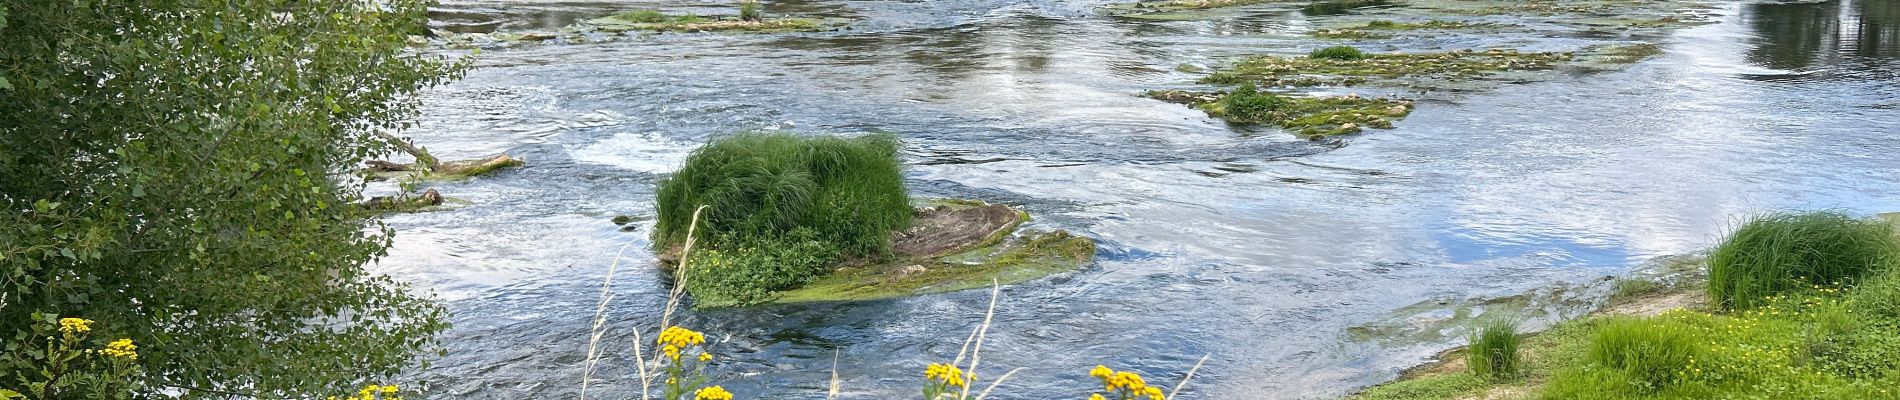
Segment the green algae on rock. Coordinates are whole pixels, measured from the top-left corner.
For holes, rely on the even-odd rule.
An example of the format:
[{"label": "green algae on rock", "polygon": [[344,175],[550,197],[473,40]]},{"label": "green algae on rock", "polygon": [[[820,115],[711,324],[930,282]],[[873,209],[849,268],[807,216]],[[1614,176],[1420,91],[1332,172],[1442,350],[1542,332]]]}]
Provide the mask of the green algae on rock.
[{"label": "green algae on rock", "polygon": [[948,292],[987,287],[993,282],[1004,284],[1020,283],[1054,274],[1078,269],[1092,262],[1095,250],[1093,241],[1061,231],[1017,231],[1029,215],[1010,207],[966,200],[936,200],[918,211],[911,228],[898,232],[893,239],[894,257],[888,260],[858,260],[849,262],[799,288],[778,292],[772,303],[864,301]]},{"label": "green algae on rock", "polygon": [[603,32],[615,33],[639,30],[665,32],[669,31],[682,32],[804,32],[825,30],[829,28],[823,20],[809,18],[778,18],[755,20],[747,20],[736,17],[703,17],[695,15],[666,15],[650,10],[640,10],[586,20],[585,23]]},{"label": "green algae on rock", "polygon": [[1103,14],[1111,16],[1142,19],[1163,20],[1189,20],[1207,16],[1207,12],[1219,9],[1275,3],[1298,3],[1292,0],[1161,0],[1159,1],[1139,1],[1106,5],[1100,9]]},{"label": "green algae on rock", "polygon": [[1227,84],[1253,83],[1264,86],[1346,86],[1367,83],[1372,78],[1392,79],[1414,77],[1438,79],[1451,78],[1477,78],[1502,72],[1551,70],[1561,62],[1570,60],[1575,55],[1568,52],[1521,52],[1514,49],[1493,49],[1484,51],[1466,50],[1437,53],[1402,53],[1368,54],[1363,58],[1350,60],[1308,57],[1258,56],[1245,59],[1228,68],[1203,77],[1202,83]]},{"label": "green algae on rock", "polygon": [[1361,132],[1365,128],[1392,129],[1393,121],[1409,115],[1413,108],[1412,102],[1404,99],[1363,97],[1354,95],[1323,97],[1299,97],[1260,91],[1251,85],[1243,85],[1230,92],[1203,93],[1177,90],[1155,91],[1147,93],[1147,97],[1194,107],[1212,116],[1236,124],[1262,124],[1284,128],[1303,138],[1314,139]]}]

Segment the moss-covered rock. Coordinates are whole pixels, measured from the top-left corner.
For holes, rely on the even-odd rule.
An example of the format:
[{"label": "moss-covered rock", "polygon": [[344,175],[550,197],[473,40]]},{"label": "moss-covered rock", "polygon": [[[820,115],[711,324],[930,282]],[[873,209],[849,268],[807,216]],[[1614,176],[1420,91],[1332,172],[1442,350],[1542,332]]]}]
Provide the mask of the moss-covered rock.
[{"label": "moss-covered rock", "polygon": [[772,293],[769,303],[792,303],[876,300],[988,287],[993,281],[1008,284],[1024,282],[1057,273],[1079,269],[1092,261],[1095,250],[1092,240],[1062,232],[1018,231],[1019,225],[1028,219],[1028,214],[1014,208],[968,200],[931,200],[918,210],[911,227],[896,233],[893,242],[894,256],[883,260],[852,259],[798,288]]},{"label": "moss-covered rock", "polygon": [[820,31],[829,29],[824,20],[809,18],[775,18],[755,20],[746,20],[735,17],[704,17],[693,15],[667,15],[649,10],[640,10],[587,20],[585,23],[601,31],[614,33],[631,31],[682,32],[797,32]]},{"label": "moss-covered rock", "polygon": [[1190,106],[1202,110],[1212,116],[1236,124],[1259,124],[1282,127],[1303,138],[1314,139],[1361,132],[1364,128],[1393,129],[1393,122],[1409,115],[1413,108],[1412,102],[1404,99],[1351,96],[1308,97],[1262,92],[1248,86],[1228,92],[1194,92],[1174,90],[1148,92],[1148,97]]},{"label": "moss-covered rock", "polygon": [[1394,80],[1402,78],[1449,79],[1477,78],[1509,71],[1539,71],[1552,69],[1575,56],[1568,52],[1521,52],[1514,49],[1495,49],[1480,51],[1466,49],[1457,51],[1432,53],[1370,54],[1358,59],[1345,59],[1313,57],[1256,56],[1245,59],[1226,69],[1213,73],[1202,79],[1203,83],[1228,84],[1254,83],[1263,86],[1347,86],[1367,83],[1374,79]]}]

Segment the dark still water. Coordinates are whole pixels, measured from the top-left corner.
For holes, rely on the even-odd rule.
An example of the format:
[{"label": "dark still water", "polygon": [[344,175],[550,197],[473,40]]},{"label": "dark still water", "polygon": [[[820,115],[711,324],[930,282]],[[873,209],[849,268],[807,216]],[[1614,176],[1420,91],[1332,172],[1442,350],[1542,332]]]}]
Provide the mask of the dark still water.
[{"label": "dark still water", "polygon": [[[1004,287],[980,374],[1024,367],[994,399],[1084,398],[1096,363],[1135,370],[1169,386],[1203,354],[1212,354],[1183,399],[1326,398],[1384,380],[1459,340],[1357,341],[1345,332],[1419,301],[1503,296],[1623,273],[1653,257],[1698,251],[1742,215],[1784,208],[1839,208],[1863,214],[1900,208],[1900,0],[1841,0],[1797,5],[1716,2],[1717,23],[1636,38],[1541,33],[1453,34],[1375,42],[1378,51],[1508,47],[1562,50],[1632,40],[1654,41],[1666,54],[1619,71],[1577,74],[1478,92],[1430,95],[1394,130],[1377,130],[1331,142],[1306,142],[1275,131],[1237,130],[1192,109],[1138,97],[1145,90],[1196,87],[1179,65],[1217,66],[1246,54],[1299,54],[1323,44],[1298,34],[1333,16],[1307,16],[1296,5],[1249,8],[1198,21],[1138,21],[1097,16],[1092,2],[979,0],[934,2],[774,1],[766,11],[854,18],[848,31],[781,35],[663,34],[590,44],[554,44],[485,51],[466,80],[430,93],[417,139],[445,158],[468,158],[505,151],[529,160],[528,168],[436,188],[474,204],[452,211],[390,217],[398,243],[376,268],[439,294],[456,314],[444,357],[412,378],[430,381],[432,398],[574,397],[603,276],[625,247],[614,282],[603,364],[589,394],[636,399],[628,331],[637,324],[652,333],[668,287],[646,249],[646,230],[623,232],[608,221],[613,214],[650,215],[654,183],[710,136],[762,128],[817,133],[895,132],[904,139],[908,181],[917,195],[975,198],[1023,206],[1038,217],[1031,226],[1071,230],[1100,242],[1099,263],[1076,273]],[[724,361],[710,372],[742,398],[822,399],[836,350],[846,399],[915,398],[925,363],[949,361],[981,316],[989,293],[973,291],[878,302],[685,312],[682,324],[706,332]],[[558,26],[583,16],[644,7],[712,14],[724,9],[694,2],[448,1],[441,14],[473,29]]]}]

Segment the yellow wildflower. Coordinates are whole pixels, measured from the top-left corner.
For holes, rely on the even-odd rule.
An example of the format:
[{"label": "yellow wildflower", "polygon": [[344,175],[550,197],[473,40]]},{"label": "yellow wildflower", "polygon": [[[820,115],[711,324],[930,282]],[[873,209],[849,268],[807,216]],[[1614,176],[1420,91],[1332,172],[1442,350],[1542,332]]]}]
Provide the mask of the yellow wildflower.
[{"label": "yellow wildflower", "polygon": [[1098,365],[1088,373],[1089,375],[1095,377],[1105,379],[1113,375],[1114,371],[1103,365]]},{"label": "yellow wildflower", "polygon": [[130,360],[137,360],[138,356],[136,352],[137,346],[129,339],[122,338],[109,343],[101,352],[107,356],[123,358]]},{"label": "yellow wildflower", "polygon": [[710,362],[714,357],[709,353],[701,353],[698,358],[700,362]]},{"label": "yellow wildflower", "polygon": [[1091,394],[1089,400],[1106,400],[1101,394],[1097,393],[1098,394]]},{"label": "yellow wildflower", "polygon": [[696,393],[695,400],[733,400],[733,395],[720,386],[712,386],[700,390]]},{"label": "yellow wildflower", "polygon": [[77,334],[90,332],[90,325],[95,321],[81,318],[63,318],[59,320],[59,331],[69,336]]},{"label": "yellow wildflower", "polygon": [[679,359],[681,350],[680,347],[676,346],[672,344],[667,344],[662,349],[664,354],[669,358],[676,361]]}]

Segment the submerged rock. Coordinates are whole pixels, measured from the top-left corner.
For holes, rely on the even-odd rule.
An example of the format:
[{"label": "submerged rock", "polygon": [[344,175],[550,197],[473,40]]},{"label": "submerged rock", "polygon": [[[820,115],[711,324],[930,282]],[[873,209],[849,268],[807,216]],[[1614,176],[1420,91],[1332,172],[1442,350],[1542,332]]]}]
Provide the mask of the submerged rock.
[{"label": "submerged rock", "polygon": [[[850,260],[810,283],[796,289],[779,292],[773,303],[796,303],[876,300],[989,287],[993,281],[1003,284],[1020,283],[1054,274],[1078,269],[1092,262],[1095,251],[1094,241],[1062,231],[1019,231],[1018,226],[1029,219],[1026,213],[1011,207],[964,200],[935,200],[915,211],[911,227],[893,234],[893,255],[887,260]],[[677,249],[669,249],[661,253],[662,267],[672,268],[677,259]]]}]

